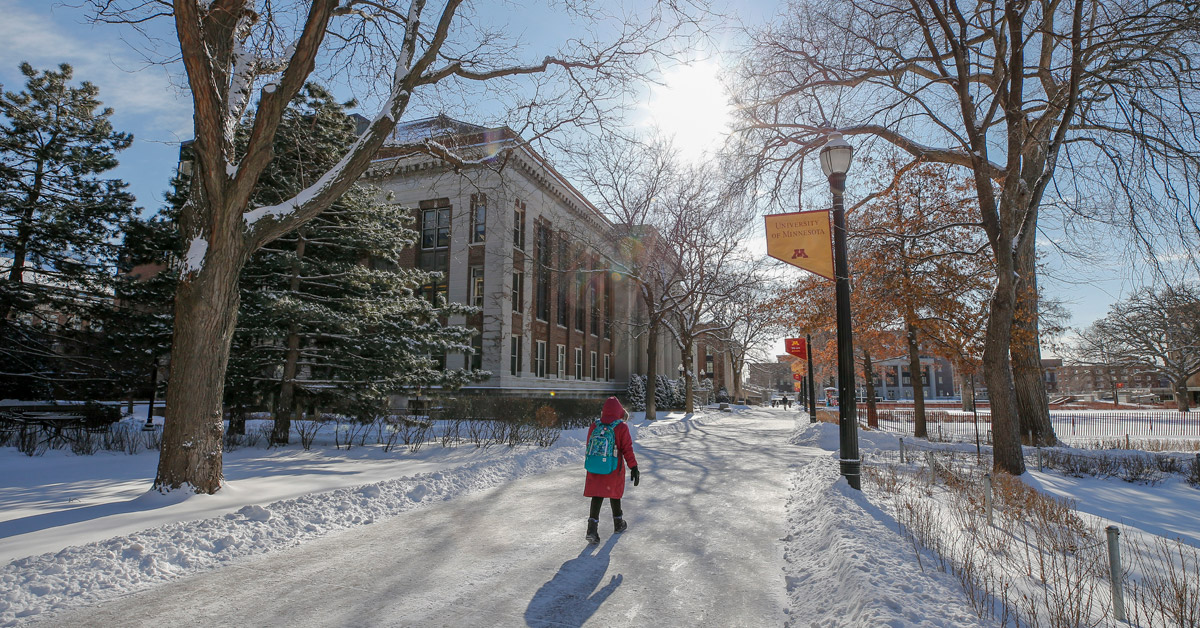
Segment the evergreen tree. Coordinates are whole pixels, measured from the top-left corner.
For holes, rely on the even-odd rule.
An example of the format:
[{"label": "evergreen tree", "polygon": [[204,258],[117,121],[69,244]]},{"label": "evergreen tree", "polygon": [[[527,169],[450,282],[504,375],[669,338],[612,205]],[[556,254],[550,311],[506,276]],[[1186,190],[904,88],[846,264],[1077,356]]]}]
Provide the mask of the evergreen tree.
[{"label": "evergreen tree", "polygon": [[630,375],[627,391],[627,396],[634,411],[644,411],[646,407],[646,376],[635,374]]},{"label": "evergreen tree", "polygon": [[655,380],[656,384],[655,389],[655,404],[657,408],[667,409],[672,408],[673,397],[670,387],[670,381],[665,375],[658,374]]},{"label": "evergreen tree", "polygon": [[[114,312],[106,326],[104,335],[105,353],[119,384],[114,389],[123,391],[131,398],[151,398],[161,394],[165,387],[165,378],[160,378],[168,363],[173,321],[172,308],[177,274],[171,265],[181,252],[181,242],[168,211],[147,218],[135,217],[126,224],[120,251],[120,271],[116,279]],[[176,197],[177,186],[168,192],[168,201]]]},{"label": "evergreen tree", "polygon": [[112,283],[117,271],[115,237],[134,211],[133,200],[124,182],[99,176],[117,166],[117,153],[131,145],[132,135],[115,131],[110,121],[112,108],[101,108],[97,87],[87,82],[72,87],[73,70],[67,64],[40,73],[26,62],[19,67],[26,78],[26,90],[0,94],[0,271],[0,374],[0,395],[40,398],[82,396],[111,386],[113,376],[97,343],[112,305]]},{"label": "evergreen tree", "polygon": [[[470,353],[472,329],[445,325],[448,315],[473,313],[474,309],[460,304],[432,303],[416,295],[422,285],[434,282],[435,274],[399,267],[400,250],[417,242],[409,210],[380,200],[379,191],[357,184],[309,223],[263,247],[249,259],[241,276],[242,297],[226,383],[226,402],[233,406],[245,405],[260,397],[273,399],[275,416],[274,442],[286,443],[295,409],[310,405],[363,417],[385,409],[389,392],[435,386],[452,389],[479,378],[475,371],[444,369],[444,355],[454,352]],[[256,205],[276,204],[292,197],[327,171],[356,136],[354,121],[327,91],[309,84],[293,101],[276,136],[274,160],[260,179],[252,202]],[[240,145],[244,146],[249,129],[242,129]]]}]

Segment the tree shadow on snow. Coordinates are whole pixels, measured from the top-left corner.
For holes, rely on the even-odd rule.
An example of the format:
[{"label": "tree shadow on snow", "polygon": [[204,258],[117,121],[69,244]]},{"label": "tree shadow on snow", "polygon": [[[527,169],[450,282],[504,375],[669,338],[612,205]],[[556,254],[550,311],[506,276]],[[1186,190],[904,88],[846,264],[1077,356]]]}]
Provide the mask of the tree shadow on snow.
[{"label": "tree shadow on snow", "polygon": [[620,535],[614,534],[593,554],[596,546],[587,546],[578,556],[563,563],[552,578],[538,589],[525,611],[526,625],[534,628],[567,626],[578,627],[583,625],[621,584],[623,579],[621,573],[610,577],[607,583],[599,587],[607,572],[610,562],[610,554]]}]

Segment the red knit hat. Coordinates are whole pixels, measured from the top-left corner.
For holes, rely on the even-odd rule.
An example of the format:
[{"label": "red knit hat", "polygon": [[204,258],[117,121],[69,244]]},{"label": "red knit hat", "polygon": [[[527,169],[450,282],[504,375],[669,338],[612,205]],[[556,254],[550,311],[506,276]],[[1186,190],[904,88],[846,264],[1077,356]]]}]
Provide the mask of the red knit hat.
[{"label": "red knit hat", "polygon": [[625,410],[622,405],[616,397],[609,397],[603,405],[602,414],[602,419],[606,422],[623,418],[625,415]]}]

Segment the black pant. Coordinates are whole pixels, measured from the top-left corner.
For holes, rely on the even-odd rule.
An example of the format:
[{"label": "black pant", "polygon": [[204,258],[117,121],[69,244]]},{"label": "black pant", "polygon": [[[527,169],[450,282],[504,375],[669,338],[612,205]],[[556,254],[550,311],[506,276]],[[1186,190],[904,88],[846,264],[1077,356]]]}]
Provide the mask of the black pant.
[{"label": "black pant", "polygon": [[[590,507],[590,518],[598,520],[604,497],[592,497]],[[611,508],[614,518],[622,517],[621,499],[616,498],[610,498],[610,502]]]}]

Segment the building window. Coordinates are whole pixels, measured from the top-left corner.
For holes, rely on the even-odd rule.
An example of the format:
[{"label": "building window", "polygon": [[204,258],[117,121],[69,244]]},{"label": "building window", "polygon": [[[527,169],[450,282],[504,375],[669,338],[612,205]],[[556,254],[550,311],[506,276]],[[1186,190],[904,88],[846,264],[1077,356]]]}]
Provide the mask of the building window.
[{"label": "building window", "polygon": [[512,303],[513,311],[517,313],[524,313],[524,308],[523,296],[524,292],[524,276],[522,271],[514,271],[512,279]]},{"label": "building window", "polygon": [[471,195],[471,230],[470,243],[480,243],[485,242],[486,236],[486,227],[487,199],[485,194],[480,193]]},{"label": "building window", "polygon": [[535,280],[534,297],[535,315],[538,320],[548,321],[550,317],[550,268],[551,264],[550,245],[550,229],[548,223],[539,219],[535,224],[535,240],[534,247],[535,269]]},{"label": "building window", "polygon": [[557,277],[557,324],[565,328],[568,323],[568,275],[564,270],[569,267],[567,237],[560,235],[558,242],[558,267],[560,270]]},{"label": "building window", "polygon": [[436,305],[440,298],[446,298],[448,293],[448,282],[450,227],[451,209],[447,199],[439,199],[435,201],[421,201],[421,250],[418,257],[418,266],[421,270],[438,273],[422,286],[420,295]]},{"label": "building window", "polygon": [[443,207],[422,208],[421,237],[421,250],[430,250],[448,247],[450,238],[450,215],[451,209],[448,205]]},{"label": "building window", "polygon": [[600,313],[599,306],[597,299],[596,289],[594,284],[589,284],[588,291],[588,306],[590,313],[590,329],[591,335],[595,336],[600,334]]},{"label": "building window", "polygon": [[597,368],[598,364],[597,353],[594,351],[590,351],[590,378],[594,381],[597,377]]},{"label": "building window", "polygon": [[575,379],[579,380],[583,380],[583,349],[580,347],[575,347]]},{"label": "building window", "polygon": [[581,270],[577,270],[575,276],[575,302],[574,306],[575,314],[575,330],[582,332],[586,331],[586,326],[585,289],[586,283],[584,274]]},{"label": "building window", "polygon": [[470,290],[469,301],[470,305],[477,307],[482,307],[484,299],[484,271],[483,267],[474,266],[469,268],[469,284]]},{"label": "building window", "polygon": [[515,204],[514,213],[513,240],[513,247],[521,251],[525,251],[525,225],[526,205],[517,199]]},{"label": "building window", "polygon": [[522,337],[519,335],[512,335],[510,341],[510,372],[515,376],[519,376],[521,372],[522,352]]},{"label": "building window", "polygon": [[611,380],[611,356],[605,353],[603,362],[604,370],[604,379],[607,381]]},{"label": "building window", "polygon": [[614,314],[613,303],[613,284],[611,267],[605,272],[604,279],[603,304],[604,316],[603,337],[609,340],[612,336],[612,330]]},{"label": "building window", "polygon": [[471,356],[470,361],[470,368],[474,370],[482,370],[483,350],[483,345],[482,330],[476,330],[476,332],[472,339],[472,347],[474,351]]},{"label": "building window", "polygon": [[567,357],[566,346],[558,343],[557,348],[556,362],[557,376],[560,379],[566,379]]},{"label": "building window", "polygon": [[542,378],[546,377],[546,362],[547,354],[545,341],[539,340],[535,342],[534,375]]}]

